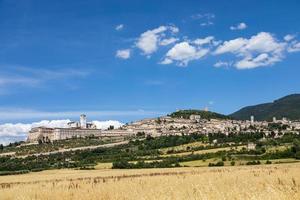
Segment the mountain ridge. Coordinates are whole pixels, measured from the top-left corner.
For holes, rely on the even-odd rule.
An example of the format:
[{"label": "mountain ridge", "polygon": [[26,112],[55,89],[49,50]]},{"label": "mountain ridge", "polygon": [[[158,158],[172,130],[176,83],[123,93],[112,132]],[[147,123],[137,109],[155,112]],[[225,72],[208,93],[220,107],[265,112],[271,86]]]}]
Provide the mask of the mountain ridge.
[{"label": "mountain ridge", "polygon": [[254,119],[260,121],[265,120],[270,121],[274,117],[279,118],[277,119],[285,117],[289,119],[294,120],[300,119],[300,94],[296,93],[295,94],[291,94],[280,98],[273,101],[274,102],[265,103],[254,105],[244,107],[237,111],[229,115],[227,115],[235,119],[244,120],[250,119],[251,114],[252,115],[256,118]]}]

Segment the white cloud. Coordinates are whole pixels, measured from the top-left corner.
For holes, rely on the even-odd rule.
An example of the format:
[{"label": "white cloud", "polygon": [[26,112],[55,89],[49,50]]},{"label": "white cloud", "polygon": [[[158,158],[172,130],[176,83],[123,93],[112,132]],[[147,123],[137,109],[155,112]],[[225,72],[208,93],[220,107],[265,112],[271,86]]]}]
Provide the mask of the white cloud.
[{"label": "white cloud", "polygon": [[173,34],[175,34],[179,32],[179,28],[173,25],[168,26],[169,30],[170,29]]},{"label": "white cloud", "polygon": [[258,67],[263,66],[268,66],[280,61],[281,61],[281,58],[275,55],[276,56],[272,56],[266,53],[261,53],[263,54],[260,54],[255,57],[250,56],[245,58],[241,60],[236,63],[236,67],[239,69],[249,69]]},{"label": "white cloud", "polygon": [[29,131],[32,126],[31,124],[25,124],[19,123],[15,124],[9,123],[5,123],[7,124],[1,124],[0,127],[0,137],[7,136],[13,136],[11,137],[20,136],[25,136],[28,131]]},{"label": "white cloud", "polygon": [[[187,66],[191,60],[198,60],[207,55],[211,55],[216,56],[227,53],[231,53],[237,58],[235,61],[225,62],[220,61],[214,64],[215,67],[220,67],[224,66],[226,67],[233,66],[239,69],[248,69],[257,67],[274,65],[274,64],[283,60],[286,53],[296,52],[300,51],[300,43],[295,39],[295,35],[288,34],[283,39],[279,40],[272,34],[267,32],[261,32],[249,38],[239,37],[226,41],[216,40],[214,36],[209,36],[192,40],[185,36],[181,38],[173,36],[180,31],[176,26],[172,25],[167,26],[162,26],[142,33],[135,43],[135,47],[140,49],[147,58],[150,58],[152,53],[156,52],[160,46],[167,46],[171,44],[175,44],[167,52],[158,64],[170,64],[174,63],[179,66]],[[200,14],[192,16],[193,19],[212,19],[216,16],[212,14]],[[247,26],[243,21],[235,26],[230,27],[233,30],[241,30],[247,28]],[[122,58],[126,58],[130,56],[126,55]],[[206,21],[202,23],[209,23]]]},{"label": "white cloud", "polygon": [[216,68],[221,67],[227,67],[231,66],[231,63],[229,62],[219,61],[213,65],[215,66],[213,67],[218,67]]},{"label": "white cloud", "polygon": [[122,50],[117,50],[116,55],[116,57],[123,59],[129,59],[131,54],[131,50],[129,49],[124,49]]},{"label": "white cloud", "polygon": [[98,129],[102,129],[103,130],[108,129],[110,126],[114,126],[115,129],[116,127],[116,129],[122,126],[124,124],[118,121],[113,120],[109,120],[107,121],[92,121],[92,123],[94,123]]},{"label": "white cloud", "polygon": [[247,28],[247,25],[243,22],[240,23],[235,26],[231,26],[230,29],[231,30],[243,30]]},{"label": "white cloud", "polygon": [[296,35],[288,34],[284,36],[284,40],[288,42],[292,40],[296,37]]},{"label": "white cloud", "polygon": [[238,52],[241,48],[247,44],[248,40],[243,38],[237,38],[232,40],[226,41],[215,50],[215,54],[220,54],[227,53],[229,52],[234,53]]},{"label": "white cloud", "polygon": [[165,65],[173,63],[173,60],[169,58],[165,58],[158,64],[161,64]]},{"label": "white cloud", "polygon": [[265,32],[261,32],[253,36],[249,39],[243,38],[239,38],[228,41],[226,41],[215,50],[214,54],[217,55],[217,54],[232,53],[242,58],[235,63],[235,66],[239,69],[246,69],[258,67],[263,66],[273,65],[273,64],[282,60],[284,56],[284,52],[286,48],[287,43],[283,42],[279,42],[272,34]]},{"label": "white cloud", "polygon": [[300,51],[300,42],[296,41],[292,41],[289,45],[287,49],[288,52],[291,53]]},{"label": "white cloud", "polygon": [[144,54],[149,56],[150,55],[156,51],[157,51],[158,47],[158,45],[165,36],[165,32],[168,31],[172,34],[176,34],[179,30],[177,27],[173,26],[161,26],[152,30],[149,30],[141,34],[137,41],[136,46],[138,48],[143,51]]},{"label": "white cloud", "polygon": [[115,29],[116,31],[120,31],[124,28],[124,24],[120,24],[116,26]]},{"label": "white cloud", "polygon": [[272,34],[265,32],[261,32],[256,35],[251,37],[248,41],[248,44],[245,46],[244,51],[251,51],[264,52],[279,53],[283,51],[286,44],[287,43],[279,42]]},{"label": "white cloud", "polygon": [[187,42],[182,42],[175,45],[175,46],[168,51],[164,59],[160,64],[169,64],[175,61],[177,65],[182,66],[186,66],[190,61],[199,59],[203,57],[208,54],[209,50],[209,49],[198,47],[193,46]]},{"label": "white cloud", "polygon": [[213,13],[206,13],[202,14],[196,14],[191,16],[192,19],[202,22],[200,24],[200,26],[209,26],[214,24],[212,20],[216,17],[215,16]]},{"label": "white cloud", "polygon": [[[42,126],[52,128],[66,128],[69,126],[66,124],[72,120],[66,119],[62,119],[64,120],[43,120],[38,122],[28,123],[27,124],[23,123],[18,123],[14,124],[10,123],[2,124],[0,126],[0,144],[8,144],[9,142],[13,142],[25,139],[27,135],[29,130],[34,127],[38,127]],[[118,128],[124,124],[120,122],[113,120],[110,120],[106,121],[92,121],[96,126],[99,129],[106,129],[111,125],[115,127],[116,128]]]},{"label": "white cloud", "polygon": [[20,140],[24,140],[26,137],[29,130],[34,127],[38,127],[43,126],[52,128],[56,127],[61,128],[65,128],[67,127],[67,123],[71,121],[67,119],[68,120],[50,120],[52,121],[47,120],[43,120],[38,122],[28,123],[27,124],[23,123],[18,123],[14,124],[10,123],[1,124],[0,127],[0,143],[6,144],[10,142],[14,142]]},{"label": "white cloud", "polygon": [[193,44],[199,45],[203,45],[212,43],[214,40],[214,36],[210,36],[203,38],[199,38],[193,41]]},{"label": "white cloud", "polygon": [[214,19],[215,18],[215,14],[211,13],[207,13],[201,14],[197,13],[199,14],[192,15],[191,18],[195,20],[200,19],[204,19],[202,18],[209,19]]},{"label": "white cloud", "polygon": [[170,38],[168,38],[161,40],[159,44],[162,46],[166,46],[171,44],[174,43],[180,39],[172,37]]},{"label": "white cloud", "polygon": [[207,36],[209,37],[202,38],[198,38],[194,40],[190,41],[189,40],[175,44],[166,54],[164,58],[160,63],[161,64],[170,64],[174,62],[176,62],[176,64],[180,66],[184,66],[188,65],[189,62],[193,60],[197,60],[203,57],[209,53],[210,51],[211,46],[213,46],[219,42],[215,41],[213,36]]},{"label": "white cloud", "polygon": [[214,25],[214,23],[210,21],[206,22],[204,22],[200,23],[200,26],[207,26]]}]

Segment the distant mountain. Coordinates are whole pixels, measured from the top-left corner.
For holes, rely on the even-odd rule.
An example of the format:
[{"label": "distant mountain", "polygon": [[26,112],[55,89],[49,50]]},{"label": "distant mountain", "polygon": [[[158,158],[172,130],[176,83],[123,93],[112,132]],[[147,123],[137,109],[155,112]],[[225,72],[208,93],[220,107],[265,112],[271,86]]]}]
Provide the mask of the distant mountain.
[{"label": "distant mountain", "polygon": [[201,110],[180,110],[175,112],[174,112],[169,115],[170,116],[174,118],[183,118],[187,119],[191,116],[189,115],[200,115],[202,119],[227,119],[231,118],[225,115],[213,112]]},{"label": "distant mountain", "polygon": [[229,115],[231,117],[235,119],[245,120],[250,118],[252,114],[255,118],[255,120],[260,120],[258,121],[265,120],[272,120],[273,117],[276,117],[278,119],[285,117],[292,120],[300,119],[300,94],[292,94],[279,99],[271,103],[267,103],[251,106],[245,107],[236,112]]}]

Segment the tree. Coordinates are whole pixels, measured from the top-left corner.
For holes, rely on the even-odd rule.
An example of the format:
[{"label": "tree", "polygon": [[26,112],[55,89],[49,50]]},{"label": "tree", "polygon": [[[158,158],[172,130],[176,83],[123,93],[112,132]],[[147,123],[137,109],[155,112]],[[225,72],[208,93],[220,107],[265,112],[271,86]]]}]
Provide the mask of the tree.
[{"label": "tree", "polygon": [[293,142],[293,147],[292,147],[294,152],[296,153],[296,152],[300,151],[300,141],[297,139],[296,138]]},{"label": "tree", "polygon": [[38,139],[38,144],[42,144],[43,143],[42,139]]},{"label": "tree", "polygon": [[128,169],[132,167],[130,163],[128,161],[124,160],[119,160],[121,161],[116,161],[112,163],[112,168],[117,169]]},{"label": "tree", "polygon": [[161,124],[161,122],[162,122],[160,118],[157,118],[156,121],[157,124]]},{"label": "tree", "polygon": [[222,159],[222,161],[226,161],[227,160],[225,156],[223,156]]},{"label": "tree", "polygon": [[2,151],[4,148],[3,144],[0,144],[0,150]]},{"label": "tree", "polygon": [[300,151],[299,151],[295,154],[295,158],[299,160],[300,158]]},{"label": "tree", "polygon": [[145,136],[145,132],[139,132],[135,135],[138,137],[144,137]]}]

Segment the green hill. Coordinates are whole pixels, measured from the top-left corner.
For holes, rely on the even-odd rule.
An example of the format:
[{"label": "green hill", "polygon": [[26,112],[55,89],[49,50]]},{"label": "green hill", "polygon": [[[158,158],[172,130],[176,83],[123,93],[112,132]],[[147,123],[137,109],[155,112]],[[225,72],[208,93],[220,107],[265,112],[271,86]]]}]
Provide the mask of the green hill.
[{"label": "green hill", "polygon": [[273,117],[277,117],[275,118],[280,119],[283,117],[285,117],[289,119],[294,120],[300,119],[300,94],[292,94],[279,99],[271,103],[267,103],[251,106],[245,107],[236,112],[228,116],[230,116],[235,119],[245,120],[250,118],[251,115],[255,116],[255,120],[272,120]]},{"label": "green hill", "polygon": [[190,109],[192,110],[181,110],[174,112],[169,115],[170,116],[174,118],[183,118],[187,119],[191,116],[189,115],[200,115],[202,119],[228,119],[231,117],[217,113],[209,111],[199,110],[194,110]]}]

